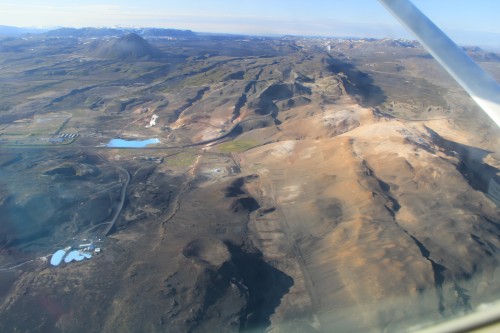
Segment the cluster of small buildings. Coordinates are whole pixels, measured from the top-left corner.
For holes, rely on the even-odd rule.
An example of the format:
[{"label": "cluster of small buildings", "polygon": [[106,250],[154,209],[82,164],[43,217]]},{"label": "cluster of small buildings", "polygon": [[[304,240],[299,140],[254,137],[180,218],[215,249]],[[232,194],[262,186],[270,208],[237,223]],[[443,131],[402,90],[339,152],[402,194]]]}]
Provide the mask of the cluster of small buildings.
[{"label": "cluster of small buildings", "polygon": [[73,139],[78,137],[79,135],[80,134],[72,133],[63,133],[65,134],[60,134],[59,138],[68,139]]},{"label": "cluster of small buildings", "polygon": [[72,140],[78,137],[79,135],[80,134],[70,133],[66,133],[64,134],[60,134],[59,137],[48,138],[47,141],[50,143],[62,143],[66,141],[67,140]]},{"label": "cluster of small buildings", "polygon": [[81,261],[85,259],[90,259],[93,255],[101,253],[101,248],[97,246],[93,241],[88,241],[87,239],[83,239],[84,243],[81,243],[75,246],[69,246],[63,249],[60,249],[53,253],[51,257],[50,264],[53,266],[59,266],[63,261],[66,263],[70,263],[74,261]]}]

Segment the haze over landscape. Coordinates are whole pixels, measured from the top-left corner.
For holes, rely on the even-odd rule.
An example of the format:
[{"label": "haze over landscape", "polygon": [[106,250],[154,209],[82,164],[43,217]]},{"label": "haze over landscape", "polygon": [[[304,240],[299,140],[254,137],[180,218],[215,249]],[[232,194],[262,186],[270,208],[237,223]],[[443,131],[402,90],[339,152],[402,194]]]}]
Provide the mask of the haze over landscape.
[{"label": "haze over landscape", "polygon": [[[353,30],[321,30],[322,19],[337,11],[352,12],[354,7],[320,1],[312,4],[333,7],[325,15],[292,0],[286,10],[271,1],[262,16],[248,2],[233,8],[232,2],[216,1],[212,10],[206,5],[143,2],[140,8],[109,1],[105,4],[53,1],[37,6],[29,2],[0,4],[0,118],[0,332],[401,332],[467,313],[500,297],[500,130],[416,41],[383,31],[395,21],[370,1],[359,1],[357,19],[337,26],[358,26]],[[500,80],[500,54],[471,45],[464,50],[496,79]],[[310,21],[319,14],[315,29],[288,30],[296,21],[279,26],[271,14],[280,8]],[[6,26],[50,25],[34,19],[34,11],[47,13],[46,20],[66,28],[25,30]],[[73,10],[87,8],[71,16],[73,25],[57,19]],[[381,29],[371,37],[366,12]],[[32,24],[14,24],[7,12],[22,23],[21,11]],[[439,10],[440,6],[417,0],[416,4]],[[338,35],[353,37],[310,37],[311,35]],[[111,27],[116,24],[138,26],[133,28]],[[218,6],[229,6],[224,15]]]},{"label": "haze over landscape", "polygon": [[[258,0],[236,2],[228,0],[204,1],[170,1],[148,0],[139,2],[131,1],[76,1],[52,0],[43,2],[32,0],[19,1],[5,0],[0,5],[0,24],[21,27],[55,27],[59,26],[76,27],[125,26],[160,27],[166,28],[187,29],[203,32],[262,35],[291,35],[388,38],[411,38],[410,34],[375,0],[343,1],[315,1],[307,3],[297,0],[287,2]],[[464,45],[475,45],[500,51],[500,30],[496,13],[500,12],[500,2],[492,0],[479,0],[472,2],[464,0],[443,0],[439,1],[415,0],[414,3],[439,26],[447,32],[457,42]]]}]

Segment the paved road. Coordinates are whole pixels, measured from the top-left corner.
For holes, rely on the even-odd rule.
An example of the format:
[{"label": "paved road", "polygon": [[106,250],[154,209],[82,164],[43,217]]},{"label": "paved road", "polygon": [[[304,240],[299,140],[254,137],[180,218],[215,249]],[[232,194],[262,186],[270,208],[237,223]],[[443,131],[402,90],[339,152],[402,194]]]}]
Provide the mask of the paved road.
[{"label": "paved road", "polygon": [[120,214],[123,208],[127,189],[130,182],[130,176],[129,172],[121,167],[117,166],[116,168],[118,168],[125,176],[125,182],[122,188],[121,192],[120,203],[117,208],[113,217],[109,224],[108,228],[104,231],[104,236],[108,236],[112,230],[115,225],[116,221]]},{"label": "paved road", "polygon": [[96,147],[79,145],[74,143],[61,145],[17,145],[0,145],[0,149],[67,149],[84,148],[107,149],[153,149],[157,150],[176,149],[180,149],[199,146],[215,142],[223,139],[227,137],[233,133],[238,127],[240,125],[246,122],[251,121],[272,117],[270,113],[265,115],[253,117],[244,119],[231,126],[229,130],[217,137],[210,139],[194,143],[178,146],[149,146],[140,148],[120,147],[94,146]]}]

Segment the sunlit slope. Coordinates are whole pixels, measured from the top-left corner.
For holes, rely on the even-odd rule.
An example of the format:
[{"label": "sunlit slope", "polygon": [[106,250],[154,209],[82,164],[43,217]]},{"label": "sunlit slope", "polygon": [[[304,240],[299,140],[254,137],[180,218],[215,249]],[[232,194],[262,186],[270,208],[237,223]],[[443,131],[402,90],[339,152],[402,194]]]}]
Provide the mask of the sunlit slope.
[{"label": "sunlit slope", "polygon": [[[468,96],[412,41],[306,38],[248,38],[241,36],[214,36],[178,40],[147,38],[147,44],[162,52],[162,57],[139,53],[146,41],[127,36],[98,40],[104,53],[92,52],[92,39],[9,40],[0,42],[1,83],[0,128],[0,190],[1,234],[0,241],[0,331],[44,331],[99,332],[233,332],[253,330],[257,332],[399,332],[415,324],[447,318],[499,297],[500,167],[499,132]],[[52,267],[47,259],[57,250],[91,235],[104,239],[101,253],[91,260]],[[112,138],[139,139],[157,138],[162,143],[142,149],[111,149],[103,146]],[[78,139],[65,145],[49,144],[48,139],[64,133],[78,133]],[[500,73],[500,62],[478,51],[492,72]],[[135,44],[130,52],[120,52]]]},{"label": "sunlit slope", "polygon": [[[482,193],[474,190],[457,168],[459,160],[443,153],[424,126],[377,118],[367,109],[348,104],[317,114],[281,124],[282,135],[299,136],[303,139],[281,141],[250,150],[241,155],[242,165],[258,174],[264,190],[256,193],[262,202],[276,207],[283,215],[283,221],[300,250],[317,298],[316,304],[321,320],[326,327],[389,325],[400,325],[409,310],[417,323],[423,316],[435,319],[475,305],[475,300],[484,298],[490,289],[498,288],[495,252],[500,243],[495,234],[497,226],[493,221],[499,212],[495,204]],[[266,241],[270,235],[258,225],[266,222],[254,221],[263,248],[273,250],[273,244]],[[347,133],[334,137],[335,130]],[[338,121],[332,127],[332,119],[343,119]],[[358,124],[351,131],[348,124]]]}]

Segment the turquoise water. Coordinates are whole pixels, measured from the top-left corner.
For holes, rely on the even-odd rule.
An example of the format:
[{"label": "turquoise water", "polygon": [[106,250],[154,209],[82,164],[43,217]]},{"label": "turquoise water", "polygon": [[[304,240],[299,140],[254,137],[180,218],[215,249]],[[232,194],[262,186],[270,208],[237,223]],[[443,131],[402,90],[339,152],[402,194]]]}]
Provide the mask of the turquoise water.
[{"label": "turquoise water", "polygon": [[62,250],[57,250],[52,256],[50,263],[54,266],[58,266],[61,262],[63,258],[66,254],[66,251]]},{"label": "turquoise water", "polygon": [[64,259],[65,263],[69,263],[73,261],[80,261],[86,258],[89,259],[93,256],[92,255],[87,253],[83,253],[76,250],[72,250],[74,251],[69,252]]},{"label": "turquoise water", "polygon": [[153,139],[139,140],[131,140],[115,139],[111,139],[107,145],[106,144],[107,147],[122,148],[143,148],[147,146],[152,144],[156,144],[160,142],[160,140],[156,138],[151,138]]}]

